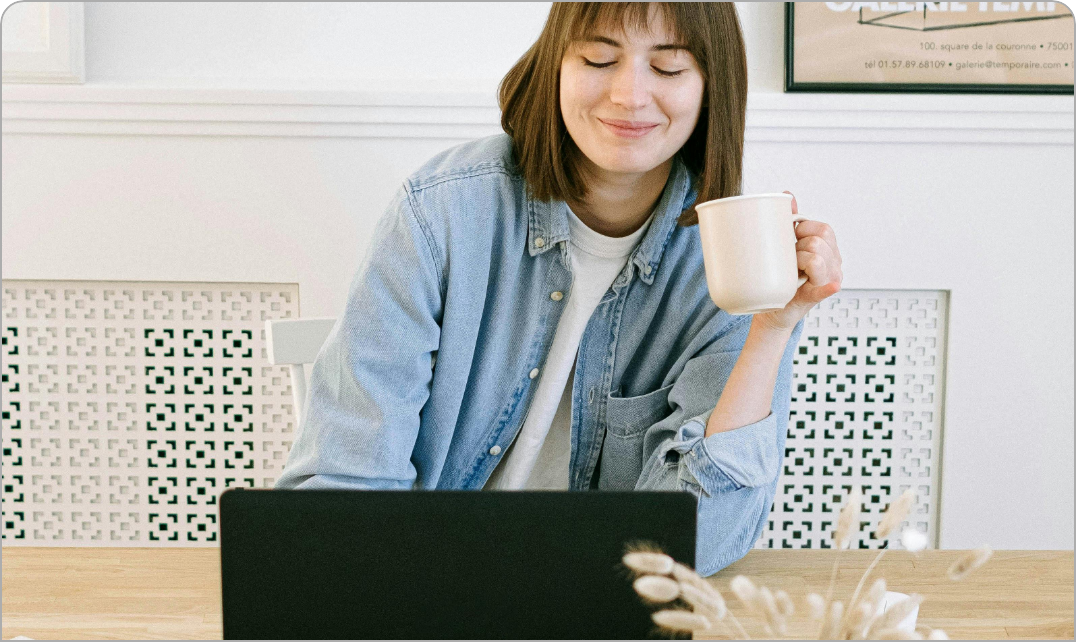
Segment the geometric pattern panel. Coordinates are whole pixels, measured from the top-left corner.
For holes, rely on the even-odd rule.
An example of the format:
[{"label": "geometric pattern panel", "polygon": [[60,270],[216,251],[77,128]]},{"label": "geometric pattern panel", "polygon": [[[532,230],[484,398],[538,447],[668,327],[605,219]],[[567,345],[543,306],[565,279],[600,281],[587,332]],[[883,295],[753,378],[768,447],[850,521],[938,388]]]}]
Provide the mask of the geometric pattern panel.
[{"label": "geometric pattern panel", "polygon": [[817,305],[808,315],[794,358],[791,406],[783,469],[769,520],[756,548],[830,548],[839,509],[853,488],[859,487],[863,497],[858,537],[852,540],[852,548],[900,548],[899,541],[879,542],[872,533],[888,503],[910,488],[916,493],[916,503],[902,528],[911,526],[924,533],[933,547],[937,537],[940,451],[941,447],[948,297],[946,291],[844,290]]},{"label": "geometric pattern panel", "polygon": [[2,545],[61,546],[214,546],[217,542],[217,497],[230,486],[271,487],[286,461],[295,430],[288,368],[268,365],[264,331],[265,319],[299,318],[298,284],[59,281],[3,280],[2,317]]},{"label": "geometric pattern panel", "polygon": [[[71,546],[216,546],[217,497],[226,487],[272,487],[289,453],[295,430],[288,367],[268,365],[263,321],[300,317],[296,284],[4,281],[2,318],[2,528],[4,545]],[[837,510],[855,485],[864,493],[858,548],[879,548],[870,531],[880,512],[906,488],[914,488],[918,503],[906,522],[936,540],[947,302],[946,292],[844,290],[811,310],[795,354],[790,419],[782,474],[768,524],[756,547],[829,548]]]}]

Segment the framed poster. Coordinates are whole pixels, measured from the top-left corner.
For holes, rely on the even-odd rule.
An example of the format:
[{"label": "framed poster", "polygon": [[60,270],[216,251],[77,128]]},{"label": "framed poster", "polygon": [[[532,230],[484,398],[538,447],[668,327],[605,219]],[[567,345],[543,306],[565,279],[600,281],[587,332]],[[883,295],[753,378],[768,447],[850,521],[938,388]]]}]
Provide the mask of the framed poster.
[{"label": "framed poster", "polygon": [[785,2],[785,90],[791,92],[897,92],[1074,94],[1074,24],[1072,11],[1061,2]]},{"label": "framed poster", "polygon": [[84,2],[8,2],[4,1],[2,26],[2,82],[7,83],[85,83],[84,44]]}]

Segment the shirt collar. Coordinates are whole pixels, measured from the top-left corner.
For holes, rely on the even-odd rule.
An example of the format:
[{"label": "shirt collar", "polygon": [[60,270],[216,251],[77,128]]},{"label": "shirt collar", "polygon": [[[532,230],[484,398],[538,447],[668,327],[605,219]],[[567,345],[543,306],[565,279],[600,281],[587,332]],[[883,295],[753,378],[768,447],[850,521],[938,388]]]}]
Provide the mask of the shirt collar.
[{"label": "shirt collar", "polygon": [[[693,197],[690,173],[677,154],[664,190],[655,208],[653,219],[631,260],[638,269],[640,277],[647,285],[652,284],[660,264],[664,249],[681,213],[688,203],[688,198]],[[529,199],[528,253],[531,257],[541,254],[569,238],[569,228],[567,206],[563,200],[539,201]]]}]

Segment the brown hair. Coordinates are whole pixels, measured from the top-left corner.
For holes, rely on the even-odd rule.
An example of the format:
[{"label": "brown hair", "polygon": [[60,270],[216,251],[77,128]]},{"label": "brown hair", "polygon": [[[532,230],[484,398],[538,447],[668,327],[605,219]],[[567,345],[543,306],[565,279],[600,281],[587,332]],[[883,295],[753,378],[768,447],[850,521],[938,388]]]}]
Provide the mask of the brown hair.
[{"label": "brown hair", "polygon": [[[502,129],[512,137],[515,159],[533,197],[539,200],[583,200],[587,190],[578,165],[581,153],[566,130],[559,104],[559,77],[562,58],[571,42],[592,35],[596,29],[607,26],[622,31],[627,27],[648,30],[650,3],[586,3],[556,2],[539,37],[502,80],[499,89]],[[747,94],[747,64],[741,29],[733,2],[677,3],[656,3],[669,29],[692,53],[704,78],[703,101],[698,123],[679,153],[695,180],[698,203],[739,194],[742,188],[742,163]],[[693,204],[680,215],[679,225],[688,226],[698,223]]]}]

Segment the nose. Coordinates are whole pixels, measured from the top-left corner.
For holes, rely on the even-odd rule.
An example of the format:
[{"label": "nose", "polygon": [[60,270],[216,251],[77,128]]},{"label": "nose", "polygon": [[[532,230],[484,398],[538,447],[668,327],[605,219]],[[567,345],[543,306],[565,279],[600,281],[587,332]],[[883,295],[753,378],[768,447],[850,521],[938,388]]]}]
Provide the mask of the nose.
[{"label": "nose", "polygon": [[613,78],[610,90],[610,101],[626,110],[637,111],[647,106],[651,98],[651,90],[646,72],[646,67],[635,63],[619,65]]}]

